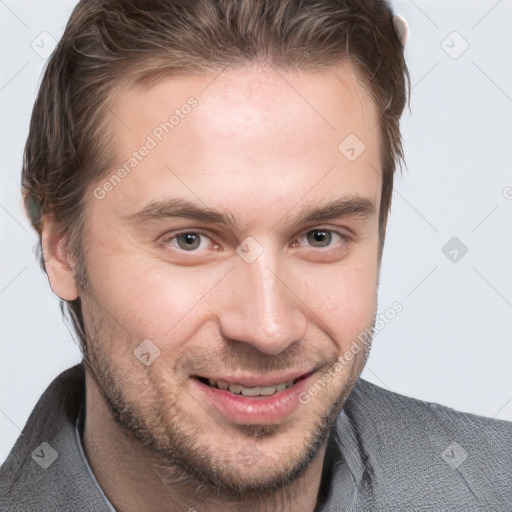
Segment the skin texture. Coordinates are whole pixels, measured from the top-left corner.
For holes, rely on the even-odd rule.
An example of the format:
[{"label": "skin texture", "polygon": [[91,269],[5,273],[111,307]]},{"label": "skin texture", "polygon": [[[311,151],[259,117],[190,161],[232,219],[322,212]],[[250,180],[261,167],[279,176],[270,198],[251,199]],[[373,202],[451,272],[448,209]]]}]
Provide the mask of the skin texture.
[{"label": "skin texture", "polygon": [[[376,319],[378,278],[378,216],[382,183],[376,109],[352,68],[346,63],[321,72],[297,73],[255,66],[219,74],[168,78],[149,88],[121,88],[111,107],[114,113],[109,128],[114,135],[117,165],[121,167],[157,127],[193,96],[198,103],[132,170],[99,200],[94,193],[116,170],[92,186],[86,197],[86,226],[83,235],[87,281],[86,290],[76,286],[74,261],[66,251],[66,237],[50,219],[44,224],[43,245],[51,287],[62,299],[81,297],[88,338],[87,349],[85,451],[99,484],[115,507],[124,512],[147,510],[313,510],[318,496],[327,433],[362,370],[369,348],[363,350],[336,372],[322,390],[281,419],[269,420],[256,414],[250,420],[236,421],[223,415],[201,391],[194,376],[226,375],[230,381],[246,376],[279,378],[291,371],[313,372],[305,389],[317,382]],[[235,226],[184,218],[163,217],[137,220],[132,217],[152,201],[173,197],[187,199],[232,216]],[[317,207],[332,200],[358,197],[372,203],[374,212],[294,225],[292,220],[303,207]],[[352,162],[337,147],[351,133],[365,143],[365,151]],[[151,364],[145,365],[133,353],[144,339],[161,351]],[[249,254],[262,251],[250,264],[236,250],[250,236]],[[202,236],[178,237],[199,230]]]}]

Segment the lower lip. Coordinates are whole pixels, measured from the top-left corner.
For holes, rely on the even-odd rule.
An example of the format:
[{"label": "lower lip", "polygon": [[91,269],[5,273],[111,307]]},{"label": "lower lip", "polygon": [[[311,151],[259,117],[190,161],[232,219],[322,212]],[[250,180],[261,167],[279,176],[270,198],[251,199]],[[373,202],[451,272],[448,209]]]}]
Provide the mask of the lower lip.
[{"label": "lower lip", "polygon": [[236,423],[245,424],[260,424],[263,422],[268,422],[280,420],[288,416],[300,406],[299,396],[307,387],[307,383],[312,376],[308,377],[299,381],[289,388],[269,396],[249,397],[232,393],[226,390],[221,390],[203,383],[196,378],[192,378],[193,385],[201,392],[206,399],[209,405],[213,406],[222,416]]}]

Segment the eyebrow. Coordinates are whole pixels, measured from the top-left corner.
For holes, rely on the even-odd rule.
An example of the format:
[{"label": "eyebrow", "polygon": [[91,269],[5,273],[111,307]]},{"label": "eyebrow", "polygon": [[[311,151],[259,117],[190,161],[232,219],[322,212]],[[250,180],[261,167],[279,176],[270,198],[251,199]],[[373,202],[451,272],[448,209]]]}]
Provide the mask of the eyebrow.
[{"label": "eyebrow", "polygon": [[[186,218],[202,222],[223,225],[236,229],[239,225],[230,212],[212,209],[198,202],[182,198],[167,198],[165,199],[152,201],[139,211],[126,217],[128,221],[132,221],[138,224],[172,217]],[[318,207],[318,200],[314,203],[307,203],[294,215],[287,214],[274,224],[284,223],[289,226],[295,227],[314,222],[319,222],[346,217],[355,217],[363,219],[369,218],[375,214],[375,205],[371,200],[358,196],[350,196],[332,200]]]}]

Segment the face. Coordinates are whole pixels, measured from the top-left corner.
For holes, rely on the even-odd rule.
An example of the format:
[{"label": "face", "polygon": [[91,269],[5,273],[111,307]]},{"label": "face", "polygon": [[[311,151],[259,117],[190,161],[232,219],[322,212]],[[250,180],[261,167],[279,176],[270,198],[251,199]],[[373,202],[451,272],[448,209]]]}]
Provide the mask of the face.
[{"label": "face", "polygon": [[91,188],[85,199],[87,220],[84,236],[87,289],[80,292],[88,340],[87,356],[115,420],[165,463],[176,464],[227,490],[248,491],[286,484],[302,473],[317,453],[364,364],[366,349],[347,359],[359,335],[375,321],[378,266],[378,216],[382,183],[379,158],[378,117],[373,103],[347,64],[328,70],[306,74],[255,68],[167,79],[150,88],[122,89],[110,107],[115,114],[108,130],[114,134],[116,166]]}]

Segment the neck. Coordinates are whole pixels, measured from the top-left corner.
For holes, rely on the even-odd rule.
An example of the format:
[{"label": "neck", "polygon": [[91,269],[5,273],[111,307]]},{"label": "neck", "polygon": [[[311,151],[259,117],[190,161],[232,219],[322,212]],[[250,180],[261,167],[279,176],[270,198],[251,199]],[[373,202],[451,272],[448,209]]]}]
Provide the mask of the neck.
[{"label": "neck", "polygon": [[94,474],[104,493],[116,509],[123,512],[172,510],[190,512],[197,511],[206,512],[222,510],[228,512],[275,512],[289,510],[314,511],[320,485],[325,449],[325,443],[303,475],[286,487],[263,495],[231,496],[227,495],[200,482],[177,467],[172,467],[147,448],[142,446],[114,420],[106,403],[93,378],[86,371],[86,412],[83,439],[86,456]]}]

